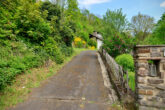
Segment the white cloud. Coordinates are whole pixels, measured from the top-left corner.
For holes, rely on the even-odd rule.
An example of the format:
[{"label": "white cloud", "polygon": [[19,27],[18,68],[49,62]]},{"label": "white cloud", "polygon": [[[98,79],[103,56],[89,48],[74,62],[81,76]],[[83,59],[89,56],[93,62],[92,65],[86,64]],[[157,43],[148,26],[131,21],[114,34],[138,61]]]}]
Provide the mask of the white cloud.
[{"label": "white cloud", "polygon": [[165,1],[161,3],[160,6],[161,7],[165,7]]},{"label": "white cloud", "polygon": [[79,4],[85,6],[89,6],[95,4],[99,4],[109,2],[112,0],[78,0]]}]

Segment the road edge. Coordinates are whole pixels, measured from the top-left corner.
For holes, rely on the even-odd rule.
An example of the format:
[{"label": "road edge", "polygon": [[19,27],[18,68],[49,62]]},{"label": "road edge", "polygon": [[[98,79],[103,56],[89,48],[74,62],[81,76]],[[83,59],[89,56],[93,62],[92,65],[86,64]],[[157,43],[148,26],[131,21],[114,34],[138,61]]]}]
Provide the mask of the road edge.
[{"label": "road edge", "polygon": [[108,89],[109,93],[108,95],[110,100],[110,103],[113,104],[117,102],[118,102],[118,98],[114,89],[113,88],[112,84],[110,83],[110,79],[107,71],[102,59],[99,53],[97,52],[98,59],[101,69],[101,71],[104,83],[104,86]]}]

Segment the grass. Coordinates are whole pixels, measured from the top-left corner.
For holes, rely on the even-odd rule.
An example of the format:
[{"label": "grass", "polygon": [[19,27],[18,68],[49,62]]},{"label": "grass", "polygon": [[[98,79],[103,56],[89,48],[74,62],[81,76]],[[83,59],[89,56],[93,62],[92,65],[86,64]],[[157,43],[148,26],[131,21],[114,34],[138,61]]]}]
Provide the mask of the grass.
[{"label": "grass", "polygon": [[129,80],[129,86],[134,92],[135,90],[135,73],[133,72],[128,72]]},{"label": "grass", "polygon": [[[128,82],[130,89],[131,87],[132,91],[135,91],[135,73],[133,72],[128,71],[130,72],[128,72],[129,82]],[[127,76],[125,74],[124,78],[126,79]]]},{"label": "grass", "polygon": [[50,61],[49,66],[47,67],[43,65],[42,67],[36,68],[31,69],[25,72],[25,74],[18,75],[13,82],[12,85],[8,85],[4,90],[0,92],[0,110],[5,110],[7,108],[15,105],[22,102],[28,98],[28,94],[31,92],[32,88],[35,88],[40,86],[41,82],[56,74],[58,70],[59,70],[66,64],[70,61],[71,61],[73,57],[77,55],[81,52],[86,50],[87,49],[82,49],[74,48],[74,54],[73,52],[72,56],[65,58],[65,59],[64,63],[59,65],[54,62]]}]

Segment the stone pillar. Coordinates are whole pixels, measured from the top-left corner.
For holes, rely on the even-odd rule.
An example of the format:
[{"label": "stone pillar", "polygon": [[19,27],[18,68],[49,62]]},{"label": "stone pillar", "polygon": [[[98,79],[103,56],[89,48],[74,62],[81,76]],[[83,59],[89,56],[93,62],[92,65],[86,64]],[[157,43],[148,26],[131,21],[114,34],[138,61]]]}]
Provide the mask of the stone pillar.
[{"label": "stone pillar", "polygon": [[134,56],[136,75],[135,74],[136,80],[136,99],[139,105],[139,110],[164,110],[165,108],[165,53],[164,55],[165,49],[165,45],[163,46],[136,46],[134,49]]}]

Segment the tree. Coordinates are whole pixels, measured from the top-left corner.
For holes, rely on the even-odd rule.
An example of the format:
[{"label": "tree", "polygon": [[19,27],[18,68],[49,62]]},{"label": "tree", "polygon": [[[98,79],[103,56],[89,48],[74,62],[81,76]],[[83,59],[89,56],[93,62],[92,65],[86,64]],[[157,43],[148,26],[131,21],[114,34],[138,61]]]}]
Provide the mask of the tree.
[{"label": "tree", "polygon": [[122,32],[126,29],[128,22],[126,18],[126,16],[127,15],[123,14],[122,9],[118,9],[114,11],[108,10],[107,11],[105,16],[103,16],[103,19],[106,25],[110,25],[111,28],[113,28],[119,32]]},{"label": "tree", "polygon": [[40,5],[40,3],[34,3],[30,1],[32,0],[20,0],[20,6],[18,6],[16,13],[14,15],[14,20],[17,27],[16,33],[17,37],[20,37],[26,41],[30,41],[32,43],[40,44],[45,40],[47,39],[51,32],[50,26],[42,17],[39,9]]},{"label": "tree", "polygon": [[51,21],[52,17],[54,16],[58,17],[57,18],[56,22],[59,23],[59,21],[61,18],[61,11],[59,6],[55,4],[53,4],[49,1],[46,1],[45,3],[44,1],[41,7],[41,11],[44,12],[46,9],[48,12],[47,20]]},{"label": "tree", "polygon": [[165,44],[165,13],[164,13],[161,18],[156,25],[155,30],[154,28],[152,39],[152,44]]},{"label": "tree", "polygon": [[132,17],[131,23],[131,27],[133,31],[134,36],[138,39],[138,43],[140,41],[142,41],[152,32],[154,25],[154,18],[147,15],[145,15],[140,13],[137,15]]}]

